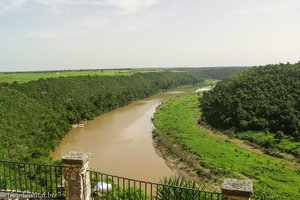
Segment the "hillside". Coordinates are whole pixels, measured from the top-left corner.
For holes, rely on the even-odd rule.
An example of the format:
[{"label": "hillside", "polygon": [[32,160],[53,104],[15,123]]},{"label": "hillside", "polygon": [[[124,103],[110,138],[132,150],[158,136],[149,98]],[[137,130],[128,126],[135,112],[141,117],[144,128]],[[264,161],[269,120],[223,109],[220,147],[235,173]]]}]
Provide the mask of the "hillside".
[{"label": "hillside", "polygon": [[103,69],[87,70],[89,69],[83,70],[70,70],[48,71],[43,71],[21,72],[0,72],[0,83],[6,82],[7,83],[14,83],[12,82],[24,83],[41,79],[55,78],[66,77],[91,76],[129,76],[137,73],[164,72],[187,72],[192,74],[200,78],[209,79],[218,79],[220,80],[228,77],[234,73],[234,72],[242,70],[247,68],[239,67],[204,67],[202,68],[170,68],[165,69],[161,68],[146,69]]},{"label": "hillside", "polygon": [[[36,100],[27,96],[23,93],[15,89],[0,87],[0,147],[1,160],[23,160],[27,161],[31,159],[36,159],[43,156],[47,156],[50,150],[48,148],[54,148],[54,146],[62,137],[62,133],[67,131],[69,127],[65,120],[64,121],[62,116],[41,104]],[[48,151],[44,151],[44,149],[48,149]]]},{"label": "hillside", "polygon": [[239,132],[248,130],[255,131],[268,131],[275,134],[280,138],[284,135],[288,135],[299,141],[300,135],[300,63],[295,64],[287,64],[271,65],[256,67],[240,72],[225,80],[218,83],[212,91],[205,93],[201,101],[202,120],[213,127],[224,130],[232,129]]},{"label": "hillside", "polygon": [[0,159],[31,161],[33,160],[43,162],[49,161],[49,157],[50,153],[69,130],[72,124],[80,122],[84,120],[88,120],[119,107],[126,105],[133,101],[150,96],[160,91],[184,85],[202,82],[206,76],[217,78],[222,70],[226,73],[233,72],[240,69],[223,68],[225,69],[205,68],[204,72],[201,68],[184,71],[178,70],[138,70],[96,70],[74,71],[46,72],[24,73],[4,73],[0,74]]},{"label": "hillside", "polygon": [[90,119],[121,106],[128,104],[132,101],[150,96],[162,90],[167,89],[186,84],[193,84],[203,81],[190,74],[186,73],[161,72],[161,73],[139,73],[129,76],[85,76],[42,79],[21,84],[16,83],[12,84],[2,83],[0,86],[0,121],[0,160],[4,159],[29,161],[38,160],[42,162],[49,161],[49,154],[69,129],[71,124]]},{"label": "hillside", "polygon": [[49,71],[44,71],[22,72],[0,72],[0,82],[4,82],[11,83],[16,82],[23,83],[36,80],[43,79],[52,78],[80,76],[89,76],[87,75],[93,76],[97,75],[98,76],[127,76],[132,75],[136,73],[160,72],[164,71],[163,70],[159,70],[137,69],[104,69],[97,69],[95,70],[71,70]]},{"label": "hillside", "polygon": [[229,77],[236,72],[248,69],[245,67],[202,67],[200,68],[176,68],[172,69],[175,70],[187,72],[191,73],[199,77],[206,79],[215,79],[222,80]]},{"label": "hillside", "polygon": [[300,185],[299,173],[300,165],[286,160],[267,155],[253,149],[239,141],[225,137],[196,123],[201,115],[198,104],[198,98],[202,98],[202,95],[193,94],[175,98],[166,102],[159,107],[154,117],[154,122],[155,126],[154,137],[157,144],[156,147],[162,152],[163,156],[170,157],[170,161],[179,168],[189,174],[193,179],[197,178],[199,182],[207,187],[211,187],[213,185],[220,186],[224,178],[251,179],[254,183],[254,189],[255,195],[252,199],[276,199],[281,200],[300,199],[299,189]]}]

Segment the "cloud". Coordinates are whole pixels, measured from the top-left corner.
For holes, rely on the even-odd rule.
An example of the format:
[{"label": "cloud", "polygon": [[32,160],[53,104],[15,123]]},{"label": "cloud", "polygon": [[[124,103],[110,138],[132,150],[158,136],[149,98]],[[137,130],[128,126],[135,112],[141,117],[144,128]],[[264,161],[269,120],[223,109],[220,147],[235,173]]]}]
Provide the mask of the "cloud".
[{"label": "cloud", "polygon": [[268,13],[293,11],[298,11],[300,8],[300,2],[297,0],[292,0],[290,1],[285,1],[272,3],[259,6],[253,8],[245,9],[241,9],[235,10],[228,12],[231,14],[251,14]]},{"label": "cloud", "polygon": [[89,6],[87,5],[94,6],[105,6],[110,7],[116,10],[121,13],[131,13],[141,11],[150,7],[155,4],[159,2],[161,0],[1,0],[0,3],[0,13],[4,13],[6,12],[13,11],[21,7],[27,3],[33,3],[43,5],[51,8],[51,9],[55,8],[56,9],[62,9],[66,6],[82,6],[84,5]]},{"label": "cloud", "polygon": [[25,0],[1,0],[0,3],[0,13],[7,13],[15,10],[21,7],[22,7],[22,5],[27,1]]},{"label": "cloud", "polygon": [[159,0],[105,0],[106,4],[110,5],[115,6],[124,11],[130,13],[130,12],[134,12],[148,8],[157,3],[158,3]]},{"label": "cloud", "polygon": [[25,0],[28,2],[33,2],[35,3],[44,5],[49,6],[57,6],[74,5],[103,5],[104,0]]}]

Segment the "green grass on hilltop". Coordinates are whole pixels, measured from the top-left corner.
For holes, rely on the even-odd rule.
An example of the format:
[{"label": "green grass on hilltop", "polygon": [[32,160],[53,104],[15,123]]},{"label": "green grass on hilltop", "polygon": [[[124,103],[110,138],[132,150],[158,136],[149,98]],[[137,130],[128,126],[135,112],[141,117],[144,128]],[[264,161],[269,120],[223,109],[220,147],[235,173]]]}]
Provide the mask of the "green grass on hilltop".
[{"label": "green grass on hilltop", "polygon": [[135,73],[157,72],[162,71],[163,70],[144,70],[140,69],[136,70],[124,69],[118,69],[114,70],[110,69],[105,69],[107,70],[79,70],[63,71],[59,71],[37,72],[27,72],[5,73],[0,73],[0,82],[4,82],[11,83],[15,81],[21,83],[40,79],[51,78],[65,77],[72,76],[89,76],[87,75],[93,76],[97,75],[98,76],[126,76],[131,75]]},{"label": "green grass on hilltop", "polygon": [[272,197],[276,199],[300,199],[300,169],[299,165],[277,158],[263,154],[259,154],[243,148],[229,141],[225,141],[219,137],[208,133],[202,128],[198,126],[197,122],[200,115],[198,100],[199,96],[195,94],[184,97],[173,99],[163,104],[155,115],[154,122],[156,129],[156,134],[160,137],[171,137],[176,143],[181,145],[183,148],[197,156],[201,161],[201,165],[207,168],[212,169],[219,174],[226,177],[235,178],[248,178],[254,180],[255,199],[265,199],[265,196]]}]

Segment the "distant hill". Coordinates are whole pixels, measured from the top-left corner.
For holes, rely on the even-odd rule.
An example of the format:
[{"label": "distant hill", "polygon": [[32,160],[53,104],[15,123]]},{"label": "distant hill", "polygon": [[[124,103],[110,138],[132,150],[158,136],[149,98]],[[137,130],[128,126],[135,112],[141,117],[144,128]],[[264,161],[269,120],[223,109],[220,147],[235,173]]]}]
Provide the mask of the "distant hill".
[{"label": "distant hill", "polygon": [[64,77],[83,76],[129,76],[138,73],[163,72],[188,72],[199,77],[207,79],[218,79],[220,80],[226,78],[231,75],[235,72],[246,68],[238,67],[204,67],[202,68],[157,68],[123,69],[98,69],[90,70],[86,69],[82,70],[72,70],[50,71],[42,71],[20,72],[0,72],[0,82],[12,83],[14,82],[23,83],[41,79],[54,78]]},{"label": "distant hill", "polygon": [[64,77],[81,76],[127,76],[132,75],[136,73],[159,72],[162,72],[162,70],[135,69],[133,70],[129,69],[101,69],[97,70],[72,70],[50,71],[42,71],[20,72],[0,72],[0,82],[12,83],[14,82],[23,83],[27,82],[41,79],[54,78]]},{"label": "distant hill", "polygon": [[249,130],[260,131],[269,131],[278,135],[283,134],[291,136],[299,141],[300,137],[300,62],[296,64],[284,64],[270,65],[251,68],[237,73],[229,78],[218,83],[214,89],[204,94],[201,100],[202,120],[210,125],[219,129],[231,129],[241,131]]},{"label": "distant hill", "polygon": [[199,77],[206,79],[215,79],[222,80],[229,77],[230,76],[235,73],[242,70],[245,70],[249,67],[202,67],[200,68],[176,68],[172,69],[175,70],[189,72]]}]

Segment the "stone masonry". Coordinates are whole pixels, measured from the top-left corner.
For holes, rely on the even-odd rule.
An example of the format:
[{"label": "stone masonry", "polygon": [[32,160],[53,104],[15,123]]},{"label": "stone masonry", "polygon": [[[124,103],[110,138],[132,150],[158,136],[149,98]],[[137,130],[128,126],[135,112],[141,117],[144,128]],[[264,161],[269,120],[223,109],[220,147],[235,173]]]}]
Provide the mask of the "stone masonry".
[{"label": "stone masonry", "polygon": [[71,151],[62,158],[62,161],[65,166],[65,181],[66,199],[69,200],[90,200],[91,189],[89,172],[87,171],[89,168],[89,162],[91,158],[91,154]]}]

